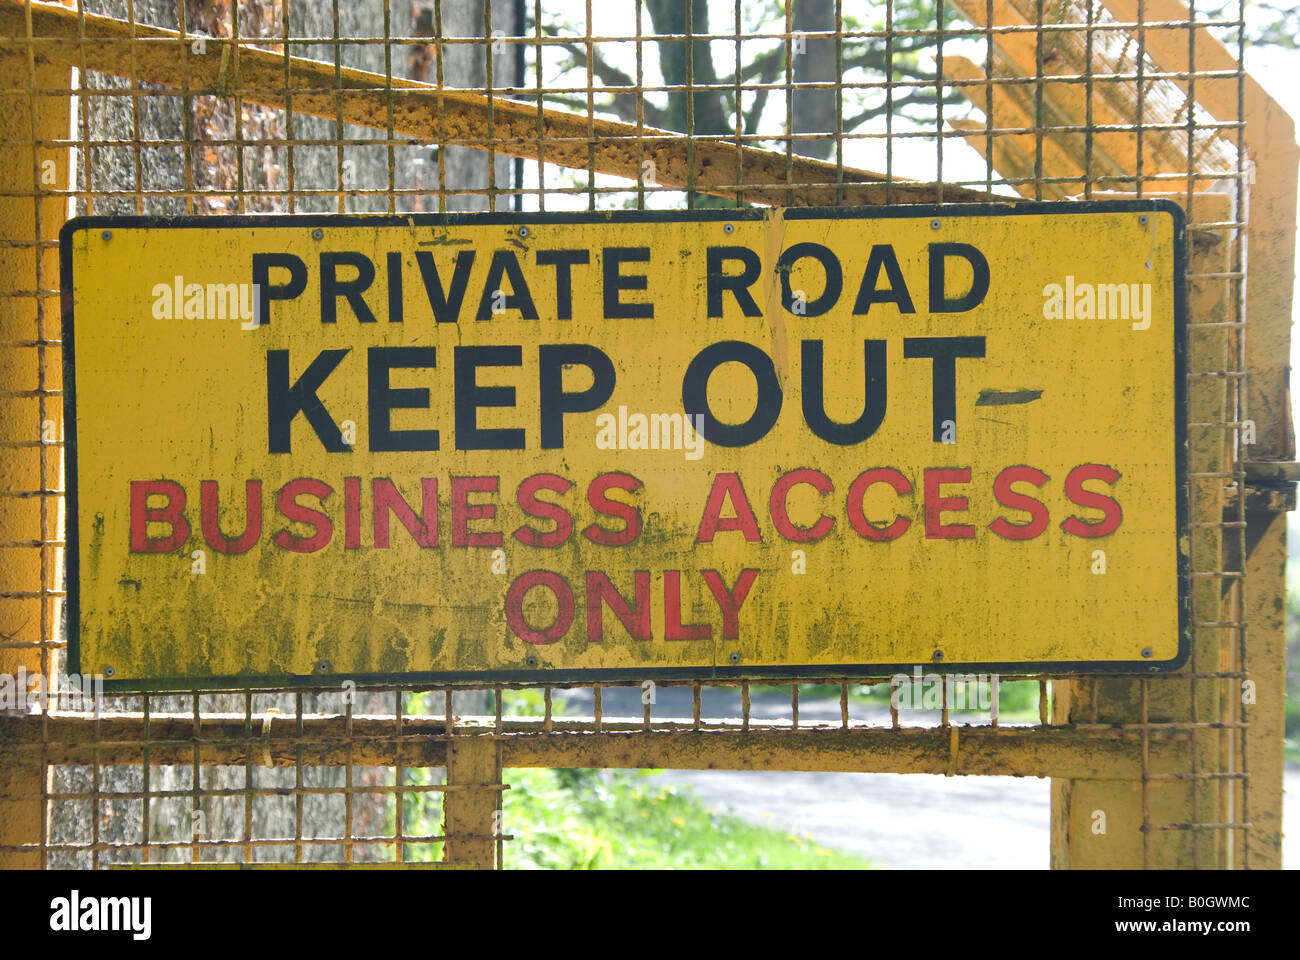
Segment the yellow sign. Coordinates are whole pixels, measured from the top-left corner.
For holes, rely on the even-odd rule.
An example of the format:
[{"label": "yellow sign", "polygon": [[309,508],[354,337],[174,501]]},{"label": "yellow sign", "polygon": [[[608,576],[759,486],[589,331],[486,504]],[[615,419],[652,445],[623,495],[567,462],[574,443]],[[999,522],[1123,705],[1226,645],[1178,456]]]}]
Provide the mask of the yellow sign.
[{"label": "yellow sign", "polygon": [[68,402],[70,668],[125,687],[409,676],[493,679],[878,675],[912,667],[1151,669],[1179,663],[1188,631],[1183,378],[1183,217],[1171,203],[1134,203],[829,210],[72,221],[62,236]]}]

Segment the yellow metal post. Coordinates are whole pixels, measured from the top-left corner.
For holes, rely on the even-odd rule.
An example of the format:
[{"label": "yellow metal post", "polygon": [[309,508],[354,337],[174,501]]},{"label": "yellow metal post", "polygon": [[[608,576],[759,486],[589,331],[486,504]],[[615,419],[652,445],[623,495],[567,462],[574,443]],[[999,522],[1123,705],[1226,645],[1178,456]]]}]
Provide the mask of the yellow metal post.
[{"label": "yellow metal post", "polygon": [[[1176,77],[1190,71],[1218,73],[1218,77],[1196,77],[1193,91],[1185,79],[1176,80],[1209,113],[1223,123],[1243,121],[1249,191],[1250,280],[1247,285],[1248,334],[1245,344],[1248,373],[1247,415],[1255,420],[1257,440],[1244,454],[1249,461],[1290,461],[1296,456],[1288,387],[1291,317],[1296,237],[1297,181],[1300,159],[1294,121],[1251,75],[1235,76],[1240,67],[1233,54],[1204,28],[1196,28],[1189,44],[1188,29],[1149,29],[1143,35],[1147,54]],[[1102,0],[1119,21],[1134,22],[1140,13],[1148,23],[1187,22],[1191,14],[1181,0]],[[1281,582],[1266,585],[1272,596],[1284,595]],[[1266,584],[1252,582],[1252,590],[1264,589]]]},{"label": "yellow metal post", "polygon": [[[60,501],[44,492],[61,487],[61,364],[59,334],[57,234],[66,217],[66,198],[52,193],[68,185],[68,149],[54,145],[69,136],[71,98],[65,93],[38,94],[38,90],[70,90],[72,70],[66,65],[36,64],[31,52],[12,46],[0,58],[0,673],[11,675],[14,686],[31,687],[17,678],[51,675],[51,640],[60,613],[51,590],[58,581],[58,555],[50,542],[58,539]],[[42,867],[44,762],[39,751],[6,752],[0,767],[0,869]],[[0,716],[0,744],[9,740],[19,720]]]},{"label": "yellow metal post", "polygon": [[482,870],[493,870],[496,865],[497,836],[502,834],[499,811],[502,766],[498,741],[485,737],[454,737],[449,743],[447,761],[447,783],[451,788],[444,794],[444,833],[447,837],[444,848],[444,861],[449,863],[466,862],[474,863]]},{"label": "yellow metal post", "polygon": [[1242,613],[1248,625],[1244,674],[1252,687],[1243,690],[1241,712],[1247,724],[1242,768],[1249,774],[1248,788],[1241,800],[1241,817],[1252,825],[1245,837],[1244,866],[1249,869],[1282,869],[1282,804],[1284,760],[1285,650],[1286,589],[1285,572],[1287,553],[1286,513],[1277,511],[1277,506],[1294,507],[1294,487],[1280,491],[1284,502],[1270,504],[1267,489],[1247,499],[1247,524],[1246,593]]},{"label": "yellow metal post", "polygon": [[[1214,70],[1221,77],[1178,81],[1198,105],[1222,122],[1242,122],[1249,201],[1236,215],[1248,221],[1250,279],[1246,288],[1246,334],[1242,350],[1246,379],[1239,462],[1245,478],[1245,556],[1224,543],[1224,569],[1245,569],[1244,585],[1224,603],[1220,623],[1243,623],[1245,641],[1236,650],[1236,633],[1226,633],[1219,666],[1241,670],[1241,681],[1224,683],[1220,706],[1225,720],[1246,725],[1240,737],[1234,727],[1221,740],[1225,766],[1243,775],[1219,795],[1222,820],[1245,826],[1218,831],[1217,864],[1258,869],[1281,867],[1281,814],[1285,685],[1286,511],[1294,507],[1295,450],[1288,383],[1296,227],[1297,173],[1300,157],[1293,121],[1251,76],[1236,77],[1239,66],[1233,54],[1204,30],[1146,30],[1146,53],[1174,76]],[[1082,832],[1087,822],[1079,813],[1098,799],[1083,795],[1099,786],[1061,781],[1053,784],[1053,866],[1138,866],[1132,846],[1095,861],[1085,851],[1098,846]],[[1190,19],[1182,0],[1148,0],[1143,8],[1131,0],[1104,0],[1105,5],[1120,21],[1178,22]],[[1058,704],[1060,718],[1079,719],[1112,684],[1076,684]],[[1106,794],[1131,813],[1135,800],[1131,790]],[[1147,835],[1144,861],[1151,865],[1152,837]],[[1124,714],[1106,719],[1138,720],[1131,706]],[[1179,820],[1190,819],[1191,810],[1173,813]],[[1226,218],[1200,216],[1193,219],[1209,222]]]},{"label": "yellow metal post", "polygon": [[[1241,768],[1247,773],[1246,787],[1234,792],[1237,818],[1248,823],[1241,866],[1256,869],[1281,867],[1281,828],[1285,686],[1286,536],[1285,512],[1294,506],[1295,450],[1289,387],[1299,154],[1294,121],[1249,74],[1241,78],[1197,79],[1194,94],[1198,104],[1221,121],[1243,120],[1250,186],[1248,207],[1249,273],[1246,289],[1246,402],[1241,417],[1251,423],[1256,442],[1240,448],[1246,477],[1246,544],[1244,598],[1238,612],[1246,624],[1243,668],[1247,685],[1237,694],[1239,715],[1246,724]],[[1184,30],[1146,30],[1147,52],[1166,69],[1229,72],[1238,69],[1234,56],[1203,29],[1197,29],[1191,45]],[[1185,20],[1189,13],[1181,0],[1147,0],[1143,10],[1148,21]],[[1104,0],[1118,18],[1130,17],[1138,11],[1136,0]],[[1196,61],[1187,65],[1189,47]]]},{"label": "yellow metal post", "polygon": [[[1217,781],[1209,775],[1222,770],[1221,739],[1212,725],[1223,718],[1218,681],[1213,678],[1147,677],[1088,679],[1054,685],[1053,723],[1140,725],[1143,759],[1138,779],[1053,780],[1051,866],[1062,869],[1119,868],[1205,869],[1227,867],[1231,843],[1225,828],[1207,826],[1224,822],[1224,805]],[[1189,272],[1194,278],[1189,291],[1188,371],[1221,370],[1237,345],[1227,321],[1233,313],[1230,285],[1224,281],[1231,246],[1216,234],[1196,233],[1191,244]],[[1187,395],[1189,423],[1208,425],[1189,428],[1189,472],[1202,478],[1191,481],[1191,518],[1205,521],[1223,516],[1225,499],[1221,475],[1231,456],[1226,427],[1229,396],[1223,379],[1192,376]],[[1233,621],[1219,578],[1207,575],[1220,569],[1225,552],[1222,528],[1201,525],[1191,533],[1192,606],[1193,633],[1192,652],[1182,674],[1212,674],[1220,670],[1226,629],[1212,625]],[[1220,223],[1229,217],[1226,196],[1198,195],[1189,220]],[[1171,761],[1157,756],[1153,748],[1159,737],[1190,738],[1192,748]],[[1149,725],[1176,724],[1165,731]]]}]

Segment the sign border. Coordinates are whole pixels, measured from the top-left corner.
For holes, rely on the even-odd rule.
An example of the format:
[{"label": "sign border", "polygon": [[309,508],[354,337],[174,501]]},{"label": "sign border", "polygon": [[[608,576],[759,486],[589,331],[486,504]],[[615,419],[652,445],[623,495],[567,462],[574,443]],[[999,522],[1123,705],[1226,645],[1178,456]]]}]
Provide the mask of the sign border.
[{"label": "sign border", "polygon": [[1187,661],[1191,647],[1190,557],[1177,546],[1189,533],[1189,502],[1186,377],[1187,327],[1187,226],[1183,207],[1166,198],[1120,200],[897,205],[885,207],[807,207],[645,211],[479,212],[388,214],[279,214],[189,217],[143,216],[81,216],[66,221],[59,234],[63,367],[65,486],[65,602],[66,674],[81,674],[78,487],[76,417],[75,330],[72,290],[72,238],[77,232],[120,228],[175,229],[251,227],[339,227],[688,222],[762,220],[779,208],[786,219],[897,219],[1113,213],[1169,213],[1174,220],[1174,371],[1176,495],[1175,542],[1171,545],[1177,552],[1179,632],[1177,655],[1166,661],[922,662],[918,663],[755,666],[672,667],[506,670],[482,672],[357,673],[269,674],[199,677],[104,678],[105,693],[317,688],[350,679],[370,686],[411,686],[446,683],[489,686],[499,683],[528,683],[567,686],[642,680],[771,680],[890,676],[920,668],[922,675],[994,673],[1018,676],[1051,675],[1145,675],[1175,672]]}]

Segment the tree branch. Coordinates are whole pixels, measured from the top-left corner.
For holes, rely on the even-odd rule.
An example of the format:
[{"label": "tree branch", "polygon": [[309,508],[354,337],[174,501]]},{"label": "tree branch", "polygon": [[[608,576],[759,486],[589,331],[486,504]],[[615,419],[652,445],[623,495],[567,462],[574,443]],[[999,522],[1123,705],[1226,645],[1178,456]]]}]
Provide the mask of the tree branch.
[{"label": "tree branch", "polygon": [[[637,86],[631,76],[604,60],[593,47],[591,62],[592,73],[605,85],[632,87]],[[609,93],[608,109],[626,123],[638,122],[636,101],[637,93]],[[643,97],[642,115],[647,126],[664,127],[664,111],[647,101]],[[587,65],[587,52],[583,45],[567,42],[560,45],[574,57],[574,68],[586,70]],[[543,31],[552,36],[558,36],[556,28],[543,26]],[[545,97],[559,103],[572,102],[556,97]],[[586,105],[584,101],[579,109],[585,111]]]},{"label": "tree branch", "polygon": [[934,79],[932,74],[916,66],[898,60],[896,51],[892,64],[888,63],[884,51],[879,49],[870,49],[844,59],[842,65],[845,73],[855,68],[871,69],[884,76],[891,66],[894,73],[913,79]]},{"label": "tree branch", "polygon": [[[747,135],[755,133],[769,94],[768,89],[760,89],[755,94],[754,102],[744,120],[744,130]],[[765,84],[771,83],[784,65],[784,58],[767,60],[763,65],[758,78],[759,82]],[[736,109],[739,113],[739,103]]]},{"label": "tree branch", "polygon": [[777,62],[771,74],[773,78],[784,64],[784,55],[785,51],[783,46],[778,46],[759,54],[741,67],[740,74],[741,83],[754,77],[766,75],[771,61]]},{"label": "tree branch", "polygon": [[855,116],[844,120],[843,128],[846,133],[852,131],[862,124],[868,121],[891,111],[896,114],[906,107],[926,104],[931,105],[936,104],[936,99],[931,93],[924,91],[919,91],[903,97],[894,99],[890,105],[883,104],[877,107],[867,109]]}]

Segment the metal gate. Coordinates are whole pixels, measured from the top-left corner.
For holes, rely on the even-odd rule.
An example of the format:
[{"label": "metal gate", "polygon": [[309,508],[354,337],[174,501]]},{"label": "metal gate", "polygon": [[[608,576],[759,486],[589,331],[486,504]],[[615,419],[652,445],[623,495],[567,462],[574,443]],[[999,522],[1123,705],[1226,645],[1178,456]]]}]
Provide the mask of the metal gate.
[{"label": "metal gate", "polygon": [[73,5],[0,0],[0,673],[59,681],[64,653],[64,499],[58,230],[71,214],[187,214],[844,205],[1161,196],[1182,204],[1189,224],[1188,408],[1194,633],[1191,659],[1174,675],[1002,677],[1037,684],[1038,722],[1010,725],[993,713],[942,715],[937,726],[862,719],[850,690],[892,684],[889,677],[838,677],[839,722],[801,720],[797,677],[783,718],[751,717],[751,685],[740,681],[740,716],[714,716],[710,684],[685,683],[690,715],[603,710],[610,686],[590,688],[590,716],[558,715],[551,686],[526,697],[520,684],[160,692],[81,701],[67,688],[0,717],[0,865],[37,867],[199,862],[439,862],[490,868],[511,864],[502,770],[523,767],[663,767],[1052,777],[1053,867],[1280,867],[1286,522],[1297,476],[1287,387],[1298,158],[1293,123],[1240,66],[1245,43],[1239,5],[1211,11],[1176,0],[884,0],[880,3],[621,0],[604,6],[496,0],[250,0],[84,0]]}]

